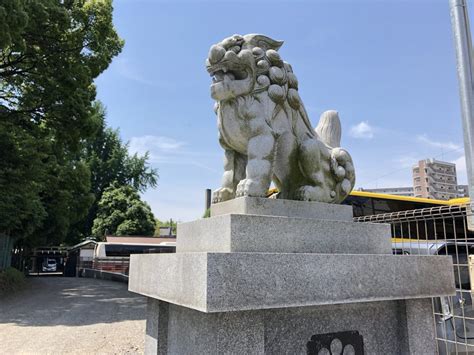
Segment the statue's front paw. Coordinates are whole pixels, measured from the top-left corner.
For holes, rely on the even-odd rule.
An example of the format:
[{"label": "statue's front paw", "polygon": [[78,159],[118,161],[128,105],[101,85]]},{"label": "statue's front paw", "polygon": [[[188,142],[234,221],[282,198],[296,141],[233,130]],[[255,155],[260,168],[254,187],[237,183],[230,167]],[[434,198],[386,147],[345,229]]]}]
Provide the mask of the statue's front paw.
[{"label": "statue's front paw", "polygon": [[233,192],[230,188],[222,188],[215,190],[213,193],[212,203],[217,203],[229,200],[233,198],[234,197]]},{"label": "statue's front paw", "polygon": [[249,179],[245,179],[240,181],[237,187],[236,192],[236,197],[250,196],[251,197],[265,197],[267,188],[266,187],[263,183],[258,180]]}]

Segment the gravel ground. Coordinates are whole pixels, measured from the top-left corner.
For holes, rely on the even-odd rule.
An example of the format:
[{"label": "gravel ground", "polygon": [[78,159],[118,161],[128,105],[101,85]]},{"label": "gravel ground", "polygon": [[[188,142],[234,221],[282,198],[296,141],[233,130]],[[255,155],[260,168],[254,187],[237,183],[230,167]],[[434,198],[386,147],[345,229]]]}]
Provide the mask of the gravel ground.
[{"label": "gravel ground", "polygon": [[49,277],[28,278],[28,286],[18,293],[0,298],[0,354],[106,354],[143,353],[144,344],[146,299],[142,297],[128,292],[126,284],[110,281],[81,278]]}]

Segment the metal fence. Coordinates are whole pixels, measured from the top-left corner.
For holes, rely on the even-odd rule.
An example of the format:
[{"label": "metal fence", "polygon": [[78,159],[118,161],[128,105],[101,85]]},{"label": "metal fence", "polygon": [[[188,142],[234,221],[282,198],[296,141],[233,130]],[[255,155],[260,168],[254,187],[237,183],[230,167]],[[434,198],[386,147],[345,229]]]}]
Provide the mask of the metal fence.
[{"label": "metal fence", "polygon": [[474,354],[474,310],[472,302],[471,275],[474,279],[474,235],[466,217],[470,210],[466,205],[457,205],[455,206],[445,206],[414,210],[360,217],[353,219],[358,222],[387,223],[391,225],[393,253],[405,257],[412,255],[450,255],[453,259],[456,288],[456,296],[432,299],[433,310],[436,332],[436,338],[439,354]]}]

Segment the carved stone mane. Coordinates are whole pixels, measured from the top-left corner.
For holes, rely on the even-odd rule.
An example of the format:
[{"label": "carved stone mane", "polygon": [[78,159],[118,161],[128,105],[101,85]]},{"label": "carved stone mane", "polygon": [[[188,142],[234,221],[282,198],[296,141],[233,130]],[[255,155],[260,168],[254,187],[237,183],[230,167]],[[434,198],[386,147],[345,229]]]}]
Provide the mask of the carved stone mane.
[{"label": "carved stone mane", "polygon": [[341,126],[337,111],[328,111],[322,114],[318,126],[313,129],[298,92],[298,81],[289,63],[283,61],[277,51],[283,43],[259,34],[251,34],[243,36],[234,35],[211,47],[206,63],[207,69],[213,78],[210,95],[216,100],[215,110],[218,117],[218,125],[220,142],[225,151],[224,171],[222,187],[214,192],[213,201],[215,203],[241,196],[262,197],[266,195],[272,181],[279,190],[278,198],[339,203],[349,194],[355,183],[354,167],[349,153],[340,147]]}]

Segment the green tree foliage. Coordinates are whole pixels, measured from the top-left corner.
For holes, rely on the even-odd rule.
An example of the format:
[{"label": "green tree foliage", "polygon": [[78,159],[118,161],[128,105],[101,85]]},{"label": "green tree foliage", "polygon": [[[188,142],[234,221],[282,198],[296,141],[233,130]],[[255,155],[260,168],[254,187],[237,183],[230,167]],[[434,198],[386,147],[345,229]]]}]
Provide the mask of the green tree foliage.
[{"label": "green tree foliage", "polygon": [[[96,93],[93,80],[107,68],[113,57],[120,53],[123,43],[115,31],[112,21],[112,7],[111,0],[96,1],[92,0],[5,0],[0,5],[0,25],[3,30],[0,39],[0,110],[5,118],[14,119],[16,124],[25,126],[40,125],[43,130],[53,131],[55,141],[76,149],[82,138],[91,134],[95,128],[90,119],[92,106]],[[7,19],[3,24],[1,19]]]},{"label": "green tree foliage", "polygon": [[72,226],[82,220],[87,214],[89,209],[94,201],[94,194],[90,192],[90,172],[88,167],[83,161],[65,161],[60,164],[56,163],[50,163],[50,177],[48,185],[49,189],[43,192],[43,203],[46,209],[47,215],[41,226],[30,239],[30,243],[36,245],[57,245],[64,241]]},{"label": "green tree foliage", "polygon": [[19,290],[26,285],[25,275],[20,271],[10,267],[7,267],[4,271],[0,271],[0,297],[4,294],[11,293]]},{"label": "green tree foliage", "polygon": [[160,227],[171,227],[172,232],[175,236],[176,235],[177,229],[177,223],[179,222],[174,221],[171,219],[168,221],[161,221],[158,219],[156,219],[155,222],[155,230],[154,234],[155,236],[159,236],[160,234]]},{"label": "green tree foliage", "polygon": [[158,178],[157,171],[148,165],[148,153],[141,157],[136,154],[130,155],[128,151],[128,144],[123,143],[120,138],[119,132],[106,126],[105,117],[105,110],[100,103],[96,103],[94,107],[95,112],[94,119],[97,123],[98,129],[95,135],[91,138],[85,141],[82,156],[82,161],[89,167],[91,174],[90,180],[91,190],[94,196],[94,200],[86,216],[77,223],[70,233],[68,240],[69,243],[74,243],[82,239],[91,235],[94,221],[97,216],[98,204],[105,190],[113,184],[120,186],[128,185],[139,191],[143,192],[149,187],[156,187]]},{"label": "green tree foliage", "polygon": [[41,199],[41,193],[44,188],[44,181],[46,173],[42,163],[45,156],[42,152],[42,148],[32,134],[21,127],[15,126],[12,122],[0,120],[0,189],[1,193],[0,206],[0,233],[12,237],[18,237],[30,234],[39,226],[46,215],[46,211]]},{"label": "green tree foliage", "polygon": [[113,26],[111,0],[5,0],[0,2],[0,188],[2,195],[0,202],[0,234],[10,237],[25,237],[34,235],[37,241],[60,242],[65,236],[70,225],[84,216],[93,200],[90,190],[89,166],[81,161],[81,148],[84,140],[92,135],[98,128],[93,105],[96,93],[93,81],[110,63],[113,57],[119,53],[123,45]]},{"label": "green tree foliage", "polygon": [[97,217],[94,221],[92,232],[95,237],[101,238],[107,234],[112,235],[153,235],[155,227],[155,219],[148,204],[140,199],[138,190],[128,185],[121,186],[114,184],[106,188],[100,201],[99,200]]},{"label": "green tree foliage", "polygon": [[207,208],[204,213],[202,218],[210,218],[211,216],[210,212],[210,208]]}]

